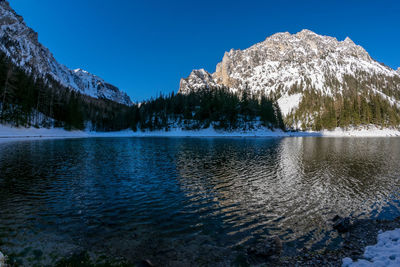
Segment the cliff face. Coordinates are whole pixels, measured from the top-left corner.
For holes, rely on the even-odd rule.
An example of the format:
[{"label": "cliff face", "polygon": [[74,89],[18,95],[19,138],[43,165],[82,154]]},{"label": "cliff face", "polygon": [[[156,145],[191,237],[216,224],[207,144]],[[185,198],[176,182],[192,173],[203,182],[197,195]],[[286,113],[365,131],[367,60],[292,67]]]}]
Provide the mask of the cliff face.
[{"label": "cliff face", "polygon": [[20,16],[12,9],[7,1],[0,1],[0,49],[11,59],[13,63],[22,68],[27,72],[42,77],[49,75],[64,86],[96,98],[103,98],[127,105],[131,105],[132,103],[128,95],[117,88],[106,82],[101,78],[97,76],[80,69],[72,70],[61,64],[56,61],[51,52],[38,41],[38,34],[26,25],[22,17]]}]

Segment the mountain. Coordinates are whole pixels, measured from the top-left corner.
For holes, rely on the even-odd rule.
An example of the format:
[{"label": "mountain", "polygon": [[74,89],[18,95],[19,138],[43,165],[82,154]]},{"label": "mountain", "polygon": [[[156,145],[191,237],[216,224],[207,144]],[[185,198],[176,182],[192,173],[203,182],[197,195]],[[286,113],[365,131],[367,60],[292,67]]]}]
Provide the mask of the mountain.
[{"label": "mountain", "polygon": [[71,70],[57,61],[49,50],[38,41],[38,34],[26,25],[22,17],[20,16],[12,9],[7,1],[0,0],[0,51],[4,52],[12,61],[16,65],[35,76],[43,78],[49,75],[55,80],[65,87],[75,90],[81,93],[95,98],[106,99],[119,103],[127,105],[131,105],[132,103],[128,95],[120,90],[116,87],[106,82],[101,78],[81,69]]},{"label": "mountain", "polygon": [[189,76],[188,78],[182,78],[180,82],[180,88],[179,92],[183,93],[196,92],[201,89],[206,88],[208,89],[218,87],[218,85],[214,80],[211,74],[203,69],[198,69],[200,70],[193,70]]},{"label": "mountain", "polygon": [[[249,90],[251,94],[262,94],[276,98],[287,123],[290,127],[307,129],[312,128],[316,124],[316,120],[326,115],[328,109],[334,109],[336,126],[342,125],[344,120],[340,115],[345,107],[347,101],[356,99],[358,107],[365,101],[369,105],[368,110],[351,110],[350,112],[370,112],[376,113],[371,98],[378,97],[391,107],[379,107],[379,123],[388,121],[380,113],[389,108],[397,118],[400,105],[400,70],[396,71],[373,59],[364,48],[356,44],[348,37],[342,42],[333,37],[319,35],[309,30],[303,30],[295,34],[291,34],[287,32],[274,34],[263,41],[243,50],[231,50],[225,53],[221,62],[217,64],[215,72],[211,74],[204,70],[195,70],[185,79],[181,79],[179,93],[184,94],[206,88],[220,86],[228,87],[233,91]],[[367,113],[364,123],[371,123],[370,117]],[[358,124],[364,121],[353,121],[351,117],[349,123]],[[391,125],[397,122],[391,120]]]}]

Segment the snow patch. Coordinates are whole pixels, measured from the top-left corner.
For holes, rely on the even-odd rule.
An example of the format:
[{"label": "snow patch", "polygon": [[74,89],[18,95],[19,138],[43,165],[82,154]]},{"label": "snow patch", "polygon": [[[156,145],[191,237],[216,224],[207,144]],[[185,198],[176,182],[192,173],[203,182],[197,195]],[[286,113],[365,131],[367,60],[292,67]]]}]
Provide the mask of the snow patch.
[{"label": "snow patch", "polygon": [[5,267],[5,261],[6,261],[5,257],[0,250],[0,267]]},{"label": "snow patch", "polygon": [[371,246],[367,246],[364,253],[364,258],[353,262],[351,258],[344,258],[342,267],[350,267],[379,266],[400,266],[400,228],[390,231],[380,232],[378,236],[378,244]]},{"label": "snow patch", "polygon": [[400,137],[400,130],[395,128],[379,128],[374,125],[367,125],[369,126],[359,127],[350,127],[346,129],[339,128],[339,127],[332,131],[326,130],[321,131],[319,132],[322,136],[331,137]]},{"label": "snow patch", "polygon": [[288,95],[283,96],[278,100],[278,104],[281,110],[282,115],[285,117],[289,114],[295,109],[298,108],[302,98],[302,94],[300,93],[296,93],[298,94]]}]

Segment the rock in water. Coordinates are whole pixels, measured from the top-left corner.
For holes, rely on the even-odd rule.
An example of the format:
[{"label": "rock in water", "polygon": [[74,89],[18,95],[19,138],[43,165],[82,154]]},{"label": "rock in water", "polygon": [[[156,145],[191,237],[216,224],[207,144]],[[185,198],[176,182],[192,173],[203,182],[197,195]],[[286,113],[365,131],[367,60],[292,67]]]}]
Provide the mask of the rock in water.
[{"label": "rock in water", "polygon": [[333,228],[339,232],[340,233],[344,233],[349,231],[351,226],[350,218],[342,218],[338,215],[334,217],[332,221],[333,221]]},{"label": "rock in water", "polygon": [[278,256],[281,254],[282,248],[282,243],[278,236],[263,242],[257,243],[254,245],[248,248],[247,251],[249,255],[252,255],[257,257],[268,258],[272,256]]}]

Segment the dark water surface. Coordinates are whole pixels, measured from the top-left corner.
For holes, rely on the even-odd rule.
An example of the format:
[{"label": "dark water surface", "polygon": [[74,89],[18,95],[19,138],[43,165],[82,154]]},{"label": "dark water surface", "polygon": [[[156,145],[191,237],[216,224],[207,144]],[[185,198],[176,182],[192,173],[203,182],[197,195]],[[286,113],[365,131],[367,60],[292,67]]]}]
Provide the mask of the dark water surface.
[{"label": "dark water surface", "polygon": [[302,138],[241,139],[209,138],[106,138],[46,140],[7,142],[0,143],[0,251],[12,256],[24,264],[53,264],[63,256],[86,251],[94,258],[124,258],[133,262],[139,259],[148,258],[161,265],[189,264],[224,265],[239,251],[250,243],[277,235],[284,241],[287,253],[292,253],[301,248],[318,249],[337,246],[341,239],[332,228],[331,218],[337,214],[354,218],[393,218],[400,215],[400,138],[327,138],[307,137]]}]

